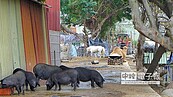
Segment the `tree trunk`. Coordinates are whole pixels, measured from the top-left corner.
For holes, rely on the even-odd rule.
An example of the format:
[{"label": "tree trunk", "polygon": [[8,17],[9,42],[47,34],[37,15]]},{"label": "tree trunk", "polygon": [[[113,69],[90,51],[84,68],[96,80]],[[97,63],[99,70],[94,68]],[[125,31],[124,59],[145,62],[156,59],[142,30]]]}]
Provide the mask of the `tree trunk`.
[{"label": "tree trunk", "polygon": [[[84,52],[86,52],[86,48],[88,47],[88,34],[86,30],[86,27],[84,25],[84,30],[83,30],[85,34],[83,37],[84,48]],[[86,54],[85,55],[86,57]]]},{"label": "tree trunk", "polygon": [[142,70],[143,72],[143,56],[144,52],[142,48],[143,44],[144,44],[145,38],[144,36],[140,34],[139,36],[137,48],[136,61],[136,70],[139,71],[140,70],[141,71]]},{"label": "tree trunk", "polygon": [[160,60],[160,59],[165,51],[166,51],[164,47],[160,45],[157,51],[156,50],[156,54],[155,54],[150,66],[149,67],[149,68],[146,73],[145,76],[145,80],[149,80],[149,79],[154,72],[154,71],[158,65],[158,63]]}]

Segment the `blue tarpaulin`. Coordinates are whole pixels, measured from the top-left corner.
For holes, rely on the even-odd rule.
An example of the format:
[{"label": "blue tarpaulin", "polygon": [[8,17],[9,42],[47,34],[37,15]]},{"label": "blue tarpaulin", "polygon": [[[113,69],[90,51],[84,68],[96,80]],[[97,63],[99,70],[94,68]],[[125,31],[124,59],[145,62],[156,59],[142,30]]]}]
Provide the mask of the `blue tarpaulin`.
[{"label": "blue tarpaulin", "polygon": [[74,45],[71,45],[70,50],[70,55],[73,57],[77,57],[77,53],[76,49]]},{"label": "blue tarpaulin", "polygon": [[74,35],[72,34],[68,35],[60,35],[60,39],[62,43],[63,40],[64,44],[68,43],[72,43],[78,41],[80,41],[80,39]]}]

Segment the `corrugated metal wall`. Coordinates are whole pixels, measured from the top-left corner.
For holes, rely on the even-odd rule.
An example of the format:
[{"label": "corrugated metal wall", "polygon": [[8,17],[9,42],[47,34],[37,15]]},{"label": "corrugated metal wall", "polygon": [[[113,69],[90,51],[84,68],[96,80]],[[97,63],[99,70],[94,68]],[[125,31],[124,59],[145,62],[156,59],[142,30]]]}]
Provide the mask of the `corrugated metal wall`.
[{"label": "corrugated metal wall", "polygon": [[49,9],[48,14],[49,12],[48,16],[49,20],[48,25],[48,29],[51,30],[56,31],[60,31],[60,0],[46,0],[46,3],[52,7],[50,8]]},{"label": "corrugated metal wall", "polygon": [[47,48],[49,47],[45,45],[47,43],[48,39],[45,39],[45,35],[47,32],[45,29],[46,26],[42,24],[45,23],[43,15],[44,11],[43,13],[42,5],[39,4],[31,1],[29,0],[21,0],[21,8],[22,20],[23,32],[24,42],[25,50],[26,64],[27,70],[32,71],[32,70],[36,63],[47,63],[49,59]]},{"label": "corrugated metal wall", "polygon": [[0,78],[2,78],[12,73],[13,69],[17,68],[15,67],[20,67],[24,69],[25,69],[25,58],[24,51],[23,38],[22,31],[20,9],[20,1],[18,0],[0,0],[0,36],[0,45],[1,43],[0,50]]},{"label": "corrugated metal wall", "polygon": [[43,28],[44,35],[45,45],[46,59],[46,63],[49,63],[50,65],[51,61],[50,57],[51,59],[50,54],[50,45],[49,36],[48,25],[48,21],[47,12],[48,12],[47,8],[43,7],[42,9],[43,13],[42,14]]}]

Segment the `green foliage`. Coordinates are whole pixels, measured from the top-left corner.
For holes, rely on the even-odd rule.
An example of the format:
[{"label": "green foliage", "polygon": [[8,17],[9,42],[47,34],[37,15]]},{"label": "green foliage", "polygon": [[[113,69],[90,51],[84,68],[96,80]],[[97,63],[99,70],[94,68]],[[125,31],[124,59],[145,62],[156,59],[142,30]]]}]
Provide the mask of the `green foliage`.
[{"label": "green foliage", "polygon": [[110,30],[114,25],[117,21],[116,17],[112,17],[114,16],[110,17],[110,19],[109,19],[103,24],[99,37],[104,38],[105,38],[106,34],[107,31],[111,31]]},{"label": "green foliage", "polygon": [[133,19],[132,18],[130,14],[131,12],[130,8],[127,8],[122,11],[119,11],[117,16],[117,20],[120,21],[123,19],[121,18],[125,18],[131,20],[129,19]]},{"label": "green foliage", "polygon": [[96,2],[95,2],[92,0],[61,0],[61,9],[62,15],[61,17],[63,21],[63,23],[68,24],[79,25],[83,24],[84,20],[88,19],[92,16],[96,14],[96,13],[93,8],[95,5],[96,7]]},{"label": "green foliage", "polygon": [[[105,36],[107,31],[109,31],[112,26],[114,26],[114,25],[117,21],[121,21],[123,17],[124,18],[131,19],[131,17],[130,12],[131,12],[130,8],[126,7],[128,6],[128,0],[61,0],[61,12],[62,16],[61,17],[63,21],[63,23],[70,25],[81,25],[86,21],[93,22],[91,23],[93,27],[92,27],[88,25],[87,26],[89,30],[95,30],[99,24],[104,18],[110,14],[114,14],[108,18],[103,24],[101,28],[101,32],[99,36],[99,37],[103,37]],[[94,16],[94,20],[93,18]]]},{"label": "green foliage", "polygon": [[[116,15],[117,16],[113,16],[108,19],[103,25],[101,30],[100,37],[104,38],[105,35],[107,31],[108,31],[113,27],[116,22],[121,21],[122,21],[122,18],[125,18],[130,20],[132,18],[130,14],[131,13],[131,9],[127,7],[128,8],[124,8],[123,10],[117,12]],[[117,10],[123,6],[124,5],[128,3],[128,0],[123,0],[125,1],[121,0],[109,0],[109,1],[112,6],[111,8],[114,8],[116,12],[116,10]],[[113,12],[114,10],[110,9],[111,12]]]}]

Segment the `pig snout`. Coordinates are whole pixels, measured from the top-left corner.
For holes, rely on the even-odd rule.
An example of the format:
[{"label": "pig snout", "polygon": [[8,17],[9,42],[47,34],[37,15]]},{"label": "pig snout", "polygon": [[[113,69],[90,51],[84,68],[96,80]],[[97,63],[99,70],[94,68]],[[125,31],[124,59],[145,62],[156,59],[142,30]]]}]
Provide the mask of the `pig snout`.
[{"label": "pig snout", "polygon": [[34,80],[31,80],[30,85],[34,88],[36,88],[37,84],[38,83]]},{"label": "pig snout", "polygon": [[101,88],[103,88],[103,82],[94,82]]}]

